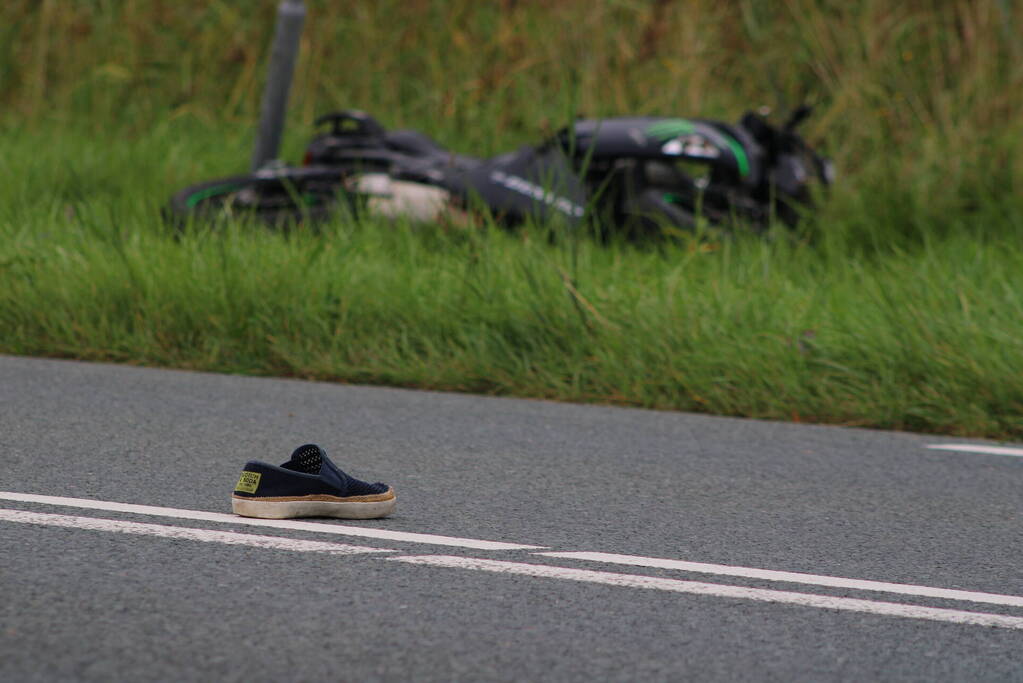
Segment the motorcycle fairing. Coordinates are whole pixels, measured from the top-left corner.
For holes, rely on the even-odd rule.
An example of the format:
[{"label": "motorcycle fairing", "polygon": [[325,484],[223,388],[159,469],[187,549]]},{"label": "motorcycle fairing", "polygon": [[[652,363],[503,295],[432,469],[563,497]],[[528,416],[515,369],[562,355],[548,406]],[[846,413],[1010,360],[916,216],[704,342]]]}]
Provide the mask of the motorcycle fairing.
[{"label": "motorcycle fairing", "polygon": [[604,119],[581,120],[558,134],[558,143],[580,162],[628,158],[640,160],[683,160],[708,164],[715,175],[749,186],[755,185],[759,180],[760,151],[750,136],[744,134],[732,126],[696,119],[657,117],[616,117]]},{"label": "motorcycle fairing", "polygon": [[478,199],[495,213],[519,221],[531,218],[542,221],[557,216],[573,225],[579,222],[585,214],[587,195],[585,187],[573,169],[571,163],[561,150],[553,146],[533,147],[525,146],[515,151],[482,162],[470,169],[461,168],[449,171],[443,183],[454,194]]}]

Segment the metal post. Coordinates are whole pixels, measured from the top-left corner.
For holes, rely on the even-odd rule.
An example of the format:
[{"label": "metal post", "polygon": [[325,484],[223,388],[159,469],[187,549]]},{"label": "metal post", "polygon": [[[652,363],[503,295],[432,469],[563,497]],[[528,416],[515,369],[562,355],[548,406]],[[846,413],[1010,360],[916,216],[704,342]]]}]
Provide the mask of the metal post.
[{"label": "metal post", "polygon": [[298,51],[305,11],[302,0],[282,0],[278,9],[275,33],[268,68],[267,80],[262,100],[261,115],[252,162],[252,170],[257,171],[277,158],[283,129],[288,96]]}]

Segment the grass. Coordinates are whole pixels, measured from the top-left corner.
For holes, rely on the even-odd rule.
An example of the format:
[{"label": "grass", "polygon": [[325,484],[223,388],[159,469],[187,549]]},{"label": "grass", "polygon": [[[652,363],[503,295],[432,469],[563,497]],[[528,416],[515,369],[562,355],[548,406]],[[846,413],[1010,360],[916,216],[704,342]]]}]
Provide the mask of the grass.
[{"label": "grass", "polygon": [[602,244],[537,225],[514,235],[490,228],[471,233],[375,223],[336,223],[321,233],[276,234],[240,224],[175,240],[159,219],[159,207],[175,188],[246,168],[275,2],[169,3],[155,0],[85,1],[69,5],[15,0],[0,11],[0,132],[4,139],[0,190],[0,352],[584,401],[1011,439],[1023,439],[1023,193],[1019,189],[1023,144],[1023,61],[1013,57],[1022,13],[1008,3],[952,3],[706,2],[307,2],[310,12],[284,153],[297,159],[313,116],[334,106],[356,106],[377,113],[387,125],[418,127],[459,150],[490,154],[536,139],[574,114],[672,113],[734,118],[745,106],[811,98],[819,103],[808,134],[836,157],[842,180],[824,210],[796,234],[777,229],[769,239],[696,237],[652,245]]}]

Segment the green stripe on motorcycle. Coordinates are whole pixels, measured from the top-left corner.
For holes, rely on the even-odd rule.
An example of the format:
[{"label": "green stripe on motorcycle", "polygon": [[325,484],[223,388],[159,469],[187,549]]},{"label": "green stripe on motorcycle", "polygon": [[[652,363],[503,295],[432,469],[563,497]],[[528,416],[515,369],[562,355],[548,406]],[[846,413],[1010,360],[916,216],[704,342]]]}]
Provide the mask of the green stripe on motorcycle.
[{"label": "green stripe on motorcycle", "polygon": [[195,208],[201,202],[209,198],[219,194],[231,192],[244,187],[244,184],[230,183],[231,184],[219,185],[203,189],[189,196],[186,201],[187,208]]},{"label": "green stripe on motorcycle", "polygon": [[741,176],[746,176],[749,172],[749,161],[744,149],[738,141],[731,137],[723,134],[722,136],[730,148],[737,161],[739,171]]},{"label": "green stripe on motorcycle", "polygon": [[692,122],[682,119],[673,119],[653,124],[646,129],[647,135],[664,140],[678,136],[694,132],[696,127]]}]

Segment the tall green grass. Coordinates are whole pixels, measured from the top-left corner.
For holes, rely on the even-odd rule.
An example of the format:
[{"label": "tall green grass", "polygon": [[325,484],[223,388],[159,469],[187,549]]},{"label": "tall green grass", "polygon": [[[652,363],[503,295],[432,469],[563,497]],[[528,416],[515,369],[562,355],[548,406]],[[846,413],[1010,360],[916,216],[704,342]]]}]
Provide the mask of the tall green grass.
[{"label": "tall green grass", "polygon": [[189,183],[246,169],[276,2],[13,1],[0,8],[0,351],[445,389],[1023,439],[1023,187],[1023,69],[1018,47],[1023,15],[1017,3],[837,3],[820,0],[713,2],[321,2],[311,0],[284,152],[298,159],[313,116],[332,107],[360,107],[391,125],[421,128],[457,150],[486,155],[539,139],[574,116],[659,113],[731,118],[761,103],[783,108],[808,98],[818,104],[807,135],[836,158],[841,179],[824,208],[797,232],[776,229],[768,238],[697,236],[651,245],[607,244],[537,226],[512,234],[489,228],[474,232],[340,221],[319,233],[278,234],[243,224],[175,239],[158,213],[169,193]]}]

